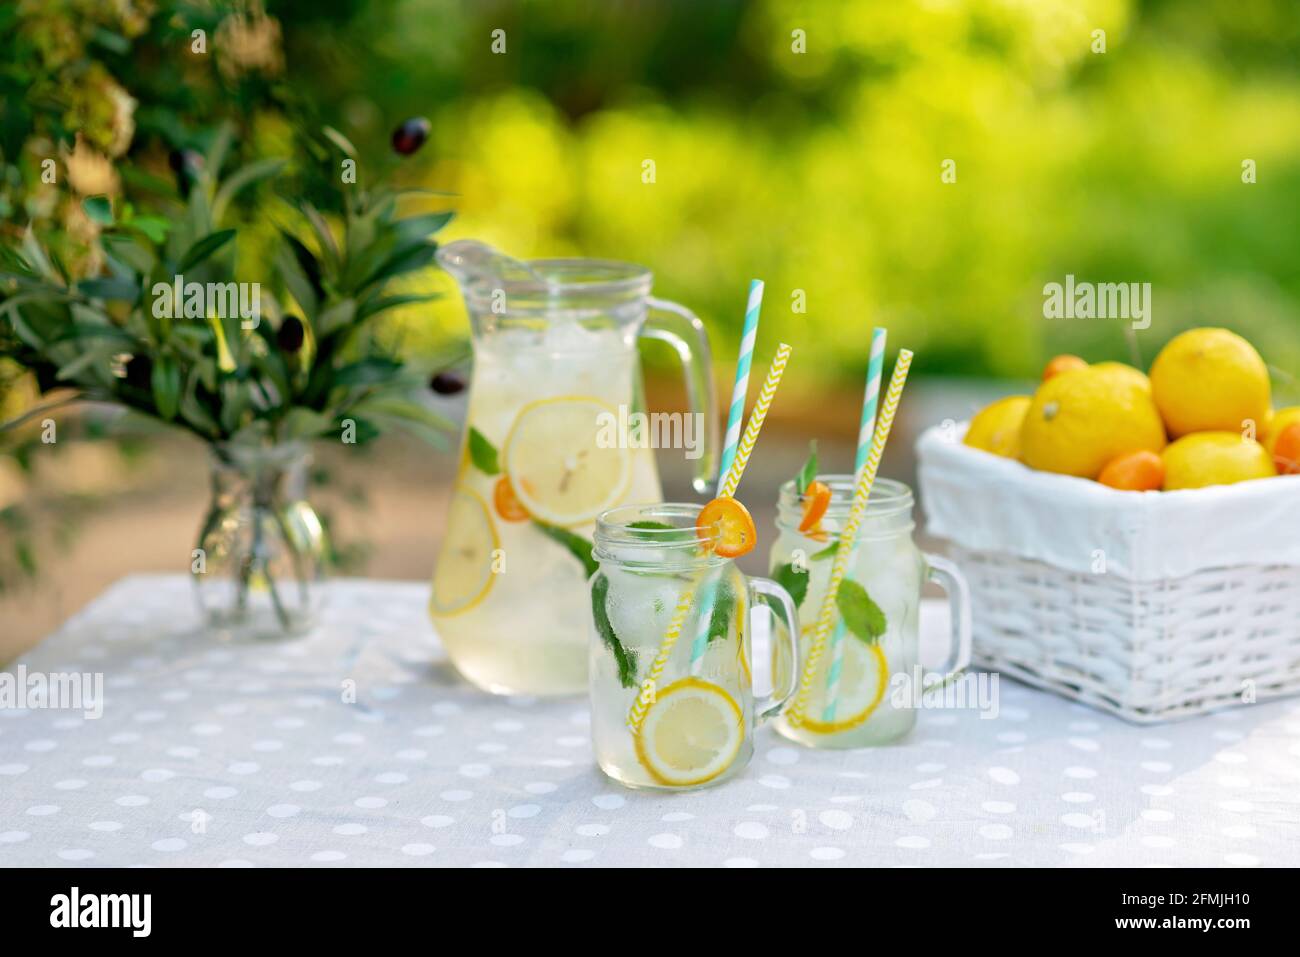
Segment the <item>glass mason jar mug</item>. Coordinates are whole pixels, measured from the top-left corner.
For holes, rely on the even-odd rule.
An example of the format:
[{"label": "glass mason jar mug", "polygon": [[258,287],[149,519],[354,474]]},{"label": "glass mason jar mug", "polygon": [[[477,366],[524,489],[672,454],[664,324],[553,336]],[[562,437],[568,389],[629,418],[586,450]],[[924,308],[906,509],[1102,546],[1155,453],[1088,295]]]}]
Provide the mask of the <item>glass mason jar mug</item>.
[{"label": "glass mason jar mug", "polygon": [[779,713],[795,690],[795,671],[788,669],[784,689],[756,702],[751,681],[755,609],[766,605],[785,626],[766,633],[784,635],[783,661],[797,660],[798,620],[794,602],[785,589],[770,580],[743,576],[732,560],[716,556],[710,542],[717,531],[696,526],[698,504],[627,505],[601,514],[596,527],[594,555],[600,566],[589,582],[591,631],[589,673],[593,743],[597,761],[604,773],[628,787],[682,790],[714,784],[740,773],[752,757],[754,726]]},{"label": "glass mason jar mug", "polygon": [[474,366],[461,460],[432,584],[430,612],[453,664],[469,681],[493,693],[579,694],[587,683],[584,619],[589,615],[587,553],[596,517],[621,503],[657,501],[662,497],[644,406],[637,342],[642,336],[671,344],[684,362],[692,414],[670,413],[669,442],[680,438],[695,466],[697,491],[708,488],[716,469],[717,432],[708,342],[702,323],[688,309],[650,297],[651,273],[640,266],[600,260],[512,260],[480,243],[465,241],[442,247],[437,259],[460,283],[473,330]]},{"label": "glass mason jar mug", "polygon": [[[822,519],[806,532],[800,532],[804,502],[792,480],[782,487],[778,507],[778,537],[771,554],[772,574],[795,593],[804,623],[800,645],[804,662],[800,693],[776,726],[780,735],[815,748],[853,748],[887,744],[910,732],[916,721],[914,682],[921,680],[919,653],[919,611],[923,582],[934,581],[947,591],[950,609],[950,657],[940,670],[946,680],[969,665],[971,641],[970,601],[966,582],[957,567],[944,558],[922,553],[913,542],[913,492],[903,483],[881,478],[876,480],[837,599],[834,627],[817,662],[810,662],[809,650],[825,597],[839,537],[851,507],[855,481],[851,475],[818,476],[831,490],[831,501]],[[789,662],[773,659],[774,682],[790,670]]]},{"label": "glass mason jar mug", "polygon": [[236,640],[270,639],[301,634],[313,626],[319,605],[326,541],[319,517],[304,497],[310,455],[306,444],[295,442],[269,446],[249,446],[226,443],[211,446],[212,499],[192,559],[191,570],[198,602],[207,626],[220,637]]}]

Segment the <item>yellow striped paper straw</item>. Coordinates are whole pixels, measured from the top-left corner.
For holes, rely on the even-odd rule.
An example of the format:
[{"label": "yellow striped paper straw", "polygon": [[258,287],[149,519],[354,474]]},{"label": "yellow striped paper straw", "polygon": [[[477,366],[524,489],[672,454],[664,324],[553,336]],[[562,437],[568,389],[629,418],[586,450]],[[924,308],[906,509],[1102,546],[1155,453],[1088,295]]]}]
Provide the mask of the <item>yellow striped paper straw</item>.
[{"label": "yellow striped paper straw", "polygon": [[628,715],[627,724],[634,734],[639,732],[647,710],[655,702],[658,680],[667,664],[673,649],[681,633],[684,622],[693,601],[697,580],[683,592],[676,607],[663,641],[647,676],[643,681],[637,697]]},{"label": "yellow striped paper straw", "polygon": [[882,408],[866,464],[859,476],[849,516],[841,533],[826,593],[817,622],[808,656],[801,675],[798,694],[786,717],[792,725],[800,725],[815,673],[834,623],[837,592],[846,572],[858,529],[865,515],[870,494],[895,417],[913,355],[909,350],[904,349],[899,352]]},{"label": "yellow striped paper straw", "polygon": [[[770,367],[747,425],[744,435],[731,455],[731,466],[719,480],[718,498],[733,497],[786,366],[792,347],[782,342]],[[708,642],[708,620],[702,620],[691,651],[690,673],[697,676]],[[703,597],[711,603],[715,598],[711,591]]]},{"label": "yellow striped paper straw", "polygon": [[736,452],[734,460],[721,487],[719,497],[733,497],[740,481],[792,351],[792,347],[785,343],[780,343],[742,437]]},{"label": "yellow striped paper straw", "polygon": [[[720,497],[732,497],[742,476],[792,351],[792,346],[781,342],[769,369],[755,406],[751,413],[734,459],[726,477]],[[682,594],[650,670],[628,715],[627,724],[634,734],[639,732],[647,710],[654,702],[657,691],[657,683],[679,638],[698,586],[706,572],[701,572],[697,578]]]}]

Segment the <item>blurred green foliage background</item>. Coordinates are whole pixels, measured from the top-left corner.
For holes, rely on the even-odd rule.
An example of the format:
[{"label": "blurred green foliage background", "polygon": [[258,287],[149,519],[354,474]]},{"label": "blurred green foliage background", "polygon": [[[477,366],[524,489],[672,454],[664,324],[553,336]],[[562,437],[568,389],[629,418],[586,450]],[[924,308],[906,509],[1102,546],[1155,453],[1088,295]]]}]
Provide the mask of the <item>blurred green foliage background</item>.
[{"label": "blurred green foliage background", "polygon": [[[1202,0],[1194,3],[1129,0],[815,0],[744,3],[478,3],[420,0],[336,7],[299,0],[276,6],[286,30],[287,56],[337,123],[374,154],[400,114],[426,113],[435,133],[411,178],[460,193],[459,215],[446,237],[479,236],[517,255],[598,255],[645,262],[658,273],[657,289],[698,309],[730,356],[750,276],[767,280],[764,340],[796,345],[795,380],[860,379],[871,324],[888,324],[892,345],[913,347],[923,373],[1035,378],[1046,357],[1069,350],[1090,359],[1132,357],[1123,321],[1043,319],[1042,286],[1072,273],[1080,280],[1152,282],[1154,324],[1136,338],[1143,366],[1177,332],[1192,325],[1226,324],[1250,338],[1283,378],[1300,373],[1300,6],[1291,0]],[[439,335],[464,329],[455,298],[437,311]],[[794,289],[806,292],[807,314],[791,311]],[[492,53],[492,30],[505,30],[506,53]],[[941,182],[941,163],[955,161],[956,183]],[[1256,162],[1257,183],[1241,181],[1246,158]],[[646,159],[655,161],[655,183],[641,181]]]},{"label": "blurred green foliage background", "polygon": [[[167,150],[201,144],[219,118],[238,122],[242,160],[288,154],[299,195],[333,170],[300,130],[330,122],[358,144],[362,166],[389,163],[388,134],[407,115],[427,115],[434,125],[430,144],[401,170],[406,182],[456,192],[458,217],[443,239],[478,236],[517,256],[591,255],[639,261],[655,269],[658,293],[691,304],[713,329],[719,358],[731,355],[750,277],[767,280],[764,342],[796,345],[795,381],[859,380],[870,326],[887,324],[892,345],[914,348],[920,373],[1029,378],[1056,352],[1149,362],[1162,343],[1191,325],[1226,324],[1253,340],[1289,389],[1300,363],[1300,7],[1292,0],[765,0],[754,3],[399,0],[289,0],[259,3],[19,0],[25,39],[49,58],[80,42],[93,64],[74,58],[6,90],[31,104],[51,95],[70,104],[50,141],[68,149],[78,129],[133,182],[166,174]],[[1071,273],[1081,280],[1152,282],[1154,324],[1130,343],[1120,320],[1044,320],[1042,286]],[[404,343],[432,353],[468,332],[455,295],[400,316]],[[115,86],[135,101],[133,138],[114,125]],[[210,31],[206,58],[185,52],[194,26]],[[253,224],[274,208],[264,195],[245,210]],[[1242,182],[1244,160],[1256,163],[1257,183]],[[260,251],[246,247],[240,254],[256,270]],[[230,30],[231,11],[245,17],[242,33]],[[25,211],[10,204],[3,212],[16,224]],[[950,159],[957,181],[940,179]]]}]

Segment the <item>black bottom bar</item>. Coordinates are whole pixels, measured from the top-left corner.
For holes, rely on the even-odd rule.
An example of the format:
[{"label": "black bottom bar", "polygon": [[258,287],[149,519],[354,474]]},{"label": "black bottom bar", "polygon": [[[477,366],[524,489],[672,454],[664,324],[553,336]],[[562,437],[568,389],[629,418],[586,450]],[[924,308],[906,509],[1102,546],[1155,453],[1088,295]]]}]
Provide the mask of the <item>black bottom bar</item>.
[{"label": "black bottom bar", "polygon": [[702,937],[751,942],[775,931],[783,937],[816,933],[877,946],[903,932],[926,946],[971,945],[987,932],[1055,931],[1057,940],[1074,943],[1104,937],[1186,942],[1195,936],[1228,947],[1253,931],[1290,929],[1295,916],[1292,872],[1223,870],[850,870],[789,872],[678,870],[467,871],[425,870],[145,870],[36,869],[0,871],[0,922],[7,945],[79,935],[82,941],[202,943],[276,942],[337,945],[420,940],[422,949],[476,942],[497,945],[515,938],[534,946],[543,938],[559,941],[567,928],[580,940],[641,949],[647,933],[667,941],[696,942]]}]

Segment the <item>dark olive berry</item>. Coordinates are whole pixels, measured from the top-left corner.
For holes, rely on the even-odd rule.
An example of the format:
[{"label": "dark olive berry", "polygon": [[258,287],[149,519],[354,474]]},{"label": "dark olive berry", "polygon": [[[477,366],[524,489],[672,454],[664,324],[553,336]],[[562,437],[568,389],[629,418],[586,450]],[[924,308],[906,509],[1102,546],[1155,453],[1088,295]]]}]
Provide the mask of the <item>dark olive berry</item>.
[{"label": "dark olive berry", "polygon": [[430,381],[430,388],[436,393],[442,395],[453,395],[465,390],[465,380],[456,373],[444,371],[433,376]]},{"label": "dark olive berry", "polygon": [[152,361],[148,355],[134,355],[127,361],[125,368],[125,381],[132,387],[147,390],[152,388]]},{"label": "dark olive berry", "polygon": [[183,196],[188,196],[190,187],[197,179],[205,165],[204,156],[193,149],[177,149],[170,151],[168,159],[170,168],[175,173],[179,189]]},{"label": "dark olive berry", "polygon": [[276,342],[281,351],[290,354],[296,354],[301,348],[304,341],[304,327],[302,321],[294,315],[289,315],[284,317],[276,334]]},{"label": "dark olive berry", "polygon": [[405,121],[395,129],[392,135],[392,147],[399,155],[408,156],[414,154],[423,146],[427,139],[431,129],[431,123],[424,117],[415,117]]}]

